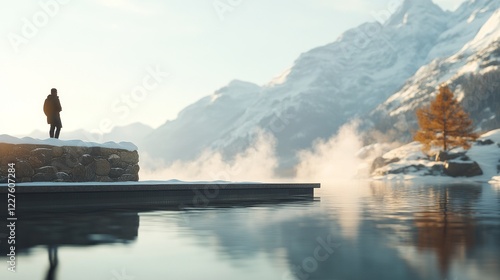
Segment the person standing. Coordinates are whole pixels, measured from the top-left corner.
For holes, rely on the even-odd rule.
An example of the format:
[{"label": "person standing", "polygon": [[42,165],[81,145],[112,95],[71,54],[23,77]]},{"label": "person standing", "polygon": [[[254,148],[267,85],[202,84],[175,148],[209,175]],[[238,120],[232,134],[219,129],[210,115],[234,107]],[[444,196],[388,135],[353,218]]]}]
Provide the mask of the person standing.
[{"label": "person standing", "polygon": [[59,137],[60,131],[62,127],[62,121],[61,123],[60,113],[62,109],[57,93],[57,89],[53,88],[51,90],[51,94],[47,96],[46,100],[45,100],[43,109],[45,114],[47,117],[47,122],[50,126],[49,134],[50,138],[54,138],[58,139]]}]

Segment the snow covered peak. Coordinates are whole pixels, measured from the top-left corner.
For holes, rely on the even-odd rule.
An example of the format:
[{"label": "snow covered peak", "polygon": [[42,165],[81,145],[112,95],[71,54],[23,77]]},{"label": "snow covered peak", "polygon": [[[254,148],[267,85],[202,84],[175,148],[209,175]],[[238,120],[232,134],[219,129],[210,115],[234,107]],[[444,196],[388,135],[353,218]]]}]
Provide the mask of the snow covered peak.
[{"label": "snow covered peak", "polygon": [[253,83],[236,79],[235,79],[230,82],[229,83],[227,87],[232,87],[230,88],[238,87],[236,88],[246,87],[250,87],[254,88],[259,86]]},{"label": "snow covered peak", "polygon": [[478,32],[489,19],[496,10],[500,8],[500,1],[496,0],[470,0],[463,3],[456,11],[449,14],[449,20],[447,21],[448,29],[440,35],[438,42],[429,53],[427,61],[430,61],[436,58],[444,58],[452,55],[463,49],[465,45],[476,37]]},{"label": "snow covered peak", "polygon": [[488,20],[482,27],[479,31],[476,36],[472,41],[465,45],[462,51],[470,50],[468,51],[476,51],[480,49],[484,49],[492,43],[496,41],[500,40],[500,9],[498,9]]},{"label": "snow covered peak", "polygon": [[414,21],[421,22],[431,19],[432,20],[438,20],[446,14],[442,9],[431,0],[404,0],[401,5],[398,9],[389,19],[385,24],[389,26],[394,26],[405,25]]},{"label": "snow covered peak", "polygon": [[[479,18],[486,16],[488,17],[495,10],[500,8],[500,1],[496,0],[469,0],[462,3],[458,9],[454,13],[453,18],[457,19],[457,22],[463,20],[463,18],[467,18],[467,23],[471,23]],[[455,25],[455,22],[451,22],[452,25]]]},{"label": "snow covered peak", "polygon": [[435,5],[432,0],[403,0],[399,10],[408,11],[415,8],[416,7],[422,7],[427,8],[425,7],[435,6]]},{"label": "snow covered peak", "polygon": [[497,8],[500,4],[499,0],[468,0],[463,3],[460,6],[457,10],[457,12],[462,12],[467,11],[469,12],[478,8],[483,9],[496,6]]},{"label": "snow covered peak", "polygon": [[267,85],[268,87],[277,86],[285,83],[291,71],[291,68],[288,68],[280,74],[272,79]]},{"label": "snow covered peak", "polygon": [[214,93],[214,96],[226,95],[230,95],[232,96],[237,95],[241,95],[252,94],[257,93],[261,91],[261,87],[256,84],[249,82],[244,81],[235,79],[231,81],[228,85],[218,90]]}]

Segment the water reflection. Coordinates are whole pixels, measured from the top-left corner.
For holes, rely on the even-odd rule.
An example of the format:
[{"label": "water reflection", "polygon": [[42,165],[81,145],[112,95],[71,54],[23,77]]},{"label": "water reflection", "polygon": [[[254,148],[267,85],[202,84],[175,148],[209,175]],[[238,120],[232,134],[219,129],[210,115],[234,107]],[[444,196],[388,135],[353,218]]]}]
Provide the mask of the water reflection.
[{"label": "water reflection", "polygon": [[437,256],[439,267],[443,275],[447,275],[451,262],[454,258],[463,257],[460,253],[468,251],[474,247],[475,233],[475,222],[472,210],[480,197],[482,189],[481,186],[470,186],[456,185],[449,188],[428,188],[433,194],[434,205],[426,208],[424,211],[420,210],[415,213],[416,245],[420,250],[432,250]]},{"label": "water reflection", "polygon": [[[17,244],[16,248],[19,252],[29,254],[31,249],[37,246],[57,247],[58,246],[90,246],[102,244],[121,243],[128,243],[136,240],[138,235],[139,221],[139,217],[137,212],[105,212],[87,213],[77,212],[75,213],[51,213],[50,217],[43,214],[37,215],[30,214],[30,215],[19,217],[16,230],[17,238]],[[6,247],[6,242],[1,244]]]},{"label": "water reflection", "polygon": [[[463,184],[445,185],[407,185],[401,184],[389,186],[381,183],[371,185],[373,197],[372,214],[380,218],[379,224],[385,225],[393,223],[391,219],[399,220],[398,227],[394,227],[388,232],[396,240],[391,242],[391,246],[397,248],[408,265],[414,267],[421,279],[497,279],[500,272],[498,268],[488,265],[500,260],[500,247],[498,243],[484,237],[486,235],[500,238],[500,218],[499,205],[495,202],[493,189],[486,185],[467,185]],[[491,255],[491,250],[496,251]],[[391,206],[386,204],[397,204]]]},{"label": "water reflection", "polygon": [[[50,280],[57,279],[56,274],[59,262],[58,253],[58,248],[70,246],[84,247],[117,243],[126,244],[135,241],[138,235],[139,221],[139,217],[137,212],[106,212],[92,213],[77,212],[69,213],[32,214],[18,217],[16,224],[16,252],[18,260],[24,255],[31,255],[33,249],[39,247],[47,247],[49,266],[45,279]],[[10,246],[7,242],[0,242],[0,248],[1,252],[6,252]]]},{"label": "water reflection", "polygon": [[[24,217],[19,221],[18,236],[20,253],[27,255],[41,254],[36,248],[47,248],[42,257],[45,262],[49,256],[49,265],[38,279],[85,279],[66,270],[76,261],[68,256],[68,248],[81,247],[104,247],[104,255],[91,255],[100,263],[108,263],[120,258],[118,266],[101,266],[101,279],[112,279],[112,269],[125,266],[131,270],[135,279],[220,279],[218,274],[240,279],[388,279],[498,279],[500,275],[500,205],[497,191],[486,185],[428,185],[368,183],[354,186],[322,186],[321,201],[218,206],[208,208],[167,209],[139,212],[70,213]],[[129,260],[121,258],[118,247],[98,246],[116,243],[132,245],[127,252],[134,256]],[[3,253],[6,244],[0,243]]]},{"label": "water reflection", "polygon": [[[500,213],[498,208],[483,205],[493,193],[483,194],[483,185],[452,185],[444,186],[422,185],[392,185],[372,183],[366,187],[331,187],[331,194],[323,193],[321,204],[313,203],[299,207],[244,210],[199,212],[189,216],[189,222],[179,221],[180,226],[188,228],[190,232],[202,232],[216,241],[209,243],[203,238],[197,240],[200,246],[213,246],[229,262],[247,259],[262,252],[275,258],[284,257],[289,271],[284,273],[282,279],[387,279],[453,279],[460,275],[459,279],[495,279],[500,273],[499,269],[487,264],[500,261],[500,248],[497,242],[484,238],[485,233],[500,239]],[[357,198],[339,201],[337,193],[340,189],[345,192],[340,197]],[[355,218],[354,222],[347,222],[341,217],[347,214]],[[325,258],[325,243],[329,244],[332,251]],[[352,194],[345,194],[346,190],[351,190]],[[460,264],[466,264],[474,268],[469,268]]]},{"label": "water reflection", "polygon": [[52,280],[56,279],[55,275],[57,266],[58,264],[58,259],[57,250],[58,246],[54,245],[49,245],[47,249],[48,250],[49,262],[49,268],[47,274],[46,280]]}]

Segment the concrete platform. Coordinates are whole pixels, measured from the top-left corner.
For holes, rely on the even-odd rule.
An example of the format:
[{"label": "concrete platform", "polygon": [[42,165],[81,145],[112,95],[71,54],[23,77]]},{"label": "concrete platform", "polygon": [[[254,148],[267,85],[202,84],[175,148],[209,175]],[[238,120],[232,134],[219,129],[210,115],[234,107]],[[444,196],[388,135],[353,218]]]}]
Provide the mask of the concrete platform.
[{"label": "concrete platform", "polygon": [[[30,183],[18,184],[15,189],[16,207],[16,212],[58,211],[65,210],[91,210],[115,208],[152,208],[175,207],[181,209],[187,207],[208,207],[228,203],[268,202],[274,201],[309,200],[314,199],[314,189],[320,188],[320,184],[316,183],[293,184],[281,183],[237,183],[215,182],[196,182],[198,183],[146,181],[144,182],[110,183]],[[0,186],[0,202],[0,216],[7,216],[7,185]]]}]

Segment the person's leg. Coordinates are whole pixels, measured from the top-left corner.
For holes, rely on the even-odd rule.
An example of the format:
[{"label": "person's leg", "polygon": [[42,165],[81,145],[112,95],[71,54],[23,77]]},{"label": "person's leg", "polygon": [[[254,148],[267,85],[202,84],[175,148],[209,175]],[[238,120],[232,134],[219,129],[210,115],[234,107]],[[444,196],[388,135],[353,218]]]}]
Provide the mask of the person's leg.
[{"label": "person's leg", "polygon": [[50,138],[54,138],[54,135],[55,125],[51,124],[50,127],[49,134]]},{"label": "person's leg", "polygon": [[61,132],[61,127],[57,126],[59,127],[56,127],[55,136],[56,140],[57,139],[59,138],[60,130]]}]

